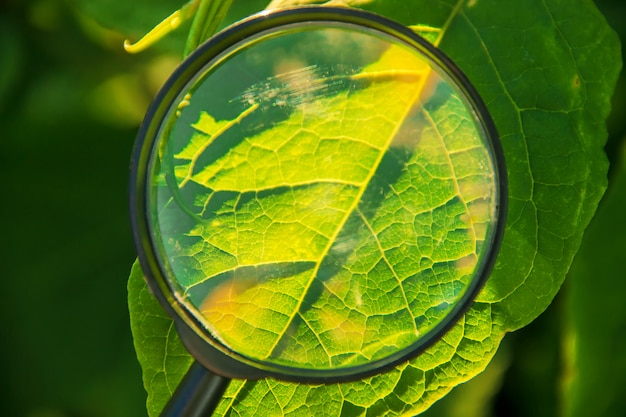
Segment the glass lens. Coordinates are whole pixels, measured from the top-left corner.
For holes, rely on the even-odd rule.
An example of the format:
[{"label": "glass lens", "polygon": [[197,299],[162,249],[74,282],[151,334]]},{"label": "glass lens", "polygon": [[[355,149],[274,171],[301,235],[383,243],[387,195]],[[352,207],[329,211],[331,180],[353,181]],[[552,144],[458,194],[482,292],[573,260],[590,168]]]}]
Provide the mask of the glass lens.
[{"label": "glass lens", "polygon": [[174,298],[194,316],[211,343],[220,343],[254,362],[303,369],[339,369],[384,361],[426,340],[468,301],[467,294],[476,287],[492,245],[497,209],[497,179],[492,148],[477,115],[460,87],[421,51],[386,33],[346,23],[309,22],[266,30],[227,49],[211,59],[184,87],[160,126],[150,163],[148,212],[153,242]]}]

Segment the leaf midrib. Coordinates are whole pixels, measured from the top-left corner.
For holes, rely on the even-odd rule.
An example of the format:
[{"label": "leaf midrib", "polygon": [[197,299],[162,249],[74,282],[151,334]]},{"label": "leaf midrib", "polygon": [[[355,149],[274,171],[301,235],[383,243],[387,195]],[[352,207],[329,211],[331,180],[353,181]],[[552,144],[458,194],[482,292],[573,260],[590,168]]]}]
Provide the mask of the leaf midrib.
[{"label": "leaf midrib", "polygon": [[[373,164],[369,172],[352,203],[345,213],[327,244],[321,253],[317,262],[307,282],[303,288],[302,295],[299,299],[293,311],[282,330],[277,333],[278,336],[266,355],[264,359],[271,357],[296,317],[299,314],[307,294],[330,250],[352,214],[358,207],[362,197],[375,174],[377,172],[381,162],[389,147],[404,123],[406,119],[421,96],[424,86],[432,71],[430,65],[424,72],[414,93],[407,102],[408,104],[404,113],[399,117],[395,127],[389,136],[385,144],[381,149],[377,158]],[[465,0],[458,0],[450,15],[444,24],[434,44],[437,48],[443,38],[453,19],[458,15]],[[415,330],[417,336],[417,327]]]},{"label": "leaf midrib", "polygon": [[375,174],[386,152],[407,118],[422,93],[425,83],[431,73],[429,68],[423,75],[411,98],[407,101],[408,103],[406,110],[398,119],[397,123],[382,147],[367,176],[363,181],[356,196],[354,197],[351,205],[347,208],[343,217],[339,222],[334,232],[330,237],[327,244],[321,252],[318,260],[302,290],[302,294],[283,328],[277,334],[278,336],[273,344],[269,349],[264,359],[271,357],[285,334],[299,313],[312,284],[317,276],[322,265],[329,253],[338,236],[344,228],[348,220],[352,214],[357,209],[362,197]]}]

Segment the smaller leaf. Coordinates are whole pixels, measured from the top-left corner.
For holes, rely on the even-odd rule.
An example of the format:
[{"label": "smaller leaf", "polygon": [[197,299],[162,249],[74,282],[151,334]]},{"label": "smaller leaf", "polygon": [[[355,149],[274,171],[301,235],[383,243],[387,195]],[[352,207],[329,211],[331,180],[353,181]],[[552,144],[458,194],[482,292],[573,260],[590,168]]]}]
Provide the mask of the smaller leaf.
[{"label": "smaller leaf", "polygon": [[623,278],[624,258],[626,251],[626,216],[626,152],[622,151],[622,158],[596,216],[589,227],[571,270],[567,290],[567,308],[569,324],[565,340],[568,377],[566,381],[565,416],[570,417],[598,416],[607,417],[621,415],[626,407],[626,399],[623,394],[623,388],[626,384],[626,309],[623,298],[626,293],[626,282]]},{"label": "smaller leaf", "polygon": [[128,292],[131,327],[134,337],[135,348],[143,373],[144,387],[148,393],[147,404],[148,414],[153,417],[158,416],[193,361],[191,357],[183,346],[176,332],[173,322],[168,316],[149,290],[138,262],[135,262],[131,270],[128,286]]}]

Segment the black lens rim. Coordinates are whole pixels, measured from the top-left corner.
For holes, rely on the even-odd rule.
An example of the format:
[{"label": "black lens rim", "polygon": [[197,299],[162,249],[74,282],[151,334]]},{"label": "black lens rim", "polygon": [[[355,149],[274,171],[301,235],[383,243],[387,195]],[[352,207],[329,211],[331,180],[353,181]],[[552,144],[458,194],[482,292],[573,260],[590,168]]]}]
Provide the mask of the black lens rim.
[{"label": "black lens rim", "polygon": [[[306,383],[325,383],[355,380],[384,372],[418,355],[437,341],[454,326],[471,305],[493,269],[504,233],[508,196],[508,185],[504,154],[496,128],[486,106],[469,80],[450,58],[438,49],[406,27],[385,17],[358,9],[317,6],[307,6],[261,12],[226,29],[204,43],[185,59],[172,74],[156,96],[148,110],[139,130],[131,158],[129,199],[132,232],[140,263],[150,289],[174,322],[184,344],[196,360],[215,373],[232,378],[256,379],[266,377]],[[202,326],[197,319],[172,293],[163,266],[158,262],[157,246],[152,237],[148,209],[150,162],[162,123],[179,96],[195,75],[211,60],[227,49],[261,32],[283,26],[312,22],[331,22],[357,25],[389,35],[418,50],[441,68],[456,85],[471,105],[484,132],[494,158],[497,197],[495,223],[492,227],[491,248],[462,299],[448,315],[424,338],[391,356],[369,363],[347,368],[317,370],[291,367],[254,360],[236,352],[223,345]]]}]

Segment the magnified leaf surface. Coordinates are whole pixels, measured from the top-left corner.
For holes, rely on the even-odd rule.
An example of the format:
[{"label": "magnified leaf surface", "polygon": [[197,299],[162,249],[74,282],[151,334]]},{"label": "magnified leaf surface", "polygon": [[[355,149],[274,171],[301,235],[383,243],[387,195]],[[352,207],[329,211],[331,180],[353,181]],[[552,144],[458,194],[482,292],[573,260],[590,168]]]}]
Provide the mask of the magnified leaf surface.
[{"label": "magnified leaf surface", "polygon": [[[273,381],[233,381],[218,409],[218,415],[286,415],[303,416],[416,415],[457,385],[479,373],[490,360],[504,334],[527,324],[545,309],[557,292],[605,187],[606,163],[602,149],[606,136],[604,125],[609,108],[609,98],[619,70],[618,40],[590,1],[571,2],[541,1],[507,4],[487,0],[469,1],[374,1],[355,1],[353,5],[378,12],[419,29],[439,30],[440,46],[464,71],[482,95],[497,125],[505,151],[509,178],[509,211],[505,237],[495,270],[472,308],[442,339],[417,358],[387,373],[353,383],[314,386]],[[166,323],[164,313],[147,307],[154,302],[145,289],[139,269],[135,267],[129,282],[130,308],[137,349],[144,369],[144,382],[149,393],[148,408],[151,415],[157,415],[167,399],[163,392],[172,392],[184,365],[172,366],[171,361],[178,356],[166,353],[179,342],[172,333],[159,332],[158,339],[150,339],[147,318],[157,316]],[[196,171],[195,182],[207,184],[220,178],[210,171]],[[196,124],[199,132],[218,121],[204,118]],[[248,253],[251,263],[258,262],[265,254],[255,254],[252,247]],[[318,231],[317,236],[334,236],[312,220]],[[337,200],[335,210],[347,212],[343,203]],[[321,259],[310,252],[310,260],[313,265]],[[341,181],[360,181],[357,177],[341,177]],[[342,347],[337,353],[342,354],[354,347]],[[233,262],[227,256],[217,262]],[[223,183],[221,187],[228,189],[234,185]],[[333,355],[317,356],[324,361]]]},{"label": "magnified leaf surface", "polygon": [[[161,159],[171,159],[176,179],[159,189],[157,213],[163,247],[177,284],[210,331],[234,350],[261,361],[317,370],[367,364],[413,346],[451,314],[478,277],[479,259],[490,251],[484,248],[496,211],[496,187],[493,161],[471,108],[448,81],[432,70],[427,62],[403,47],[394,46],[358,73],[316,77],[311,66],[278,75],[289,80],[298,93],[286,119],[261,130],[245,133],[261,119],[268,125],[273,107],[255,101],[259,99],[249,95],[245,109],[236,119],[217,121],[202,109],[190,141],[183,135],[180,151],[173,156],[165,151]],[[355,36],[370,49],[375,42],[361,33],[343,33],[335,28],[322,31],[334,40]],[[184,233],[170,231],[179,216],[188,221],[188,211],[195,213],[195,220]],[[196,110],[191,106],[181,111],[177,123]],[[328,79],[348,85],[330,89]],[[174,129],[170,141],[176,143],[180,133]],[[263,91],[275,100],[279,92]],[[206,165],[199,163],[208,153],[211,157]],[[237,130],[228,143],[228,130]],[[247,120],[265,110],[253,123]],[[176,152],[176,144],[169,144],[170,153]]]}]

